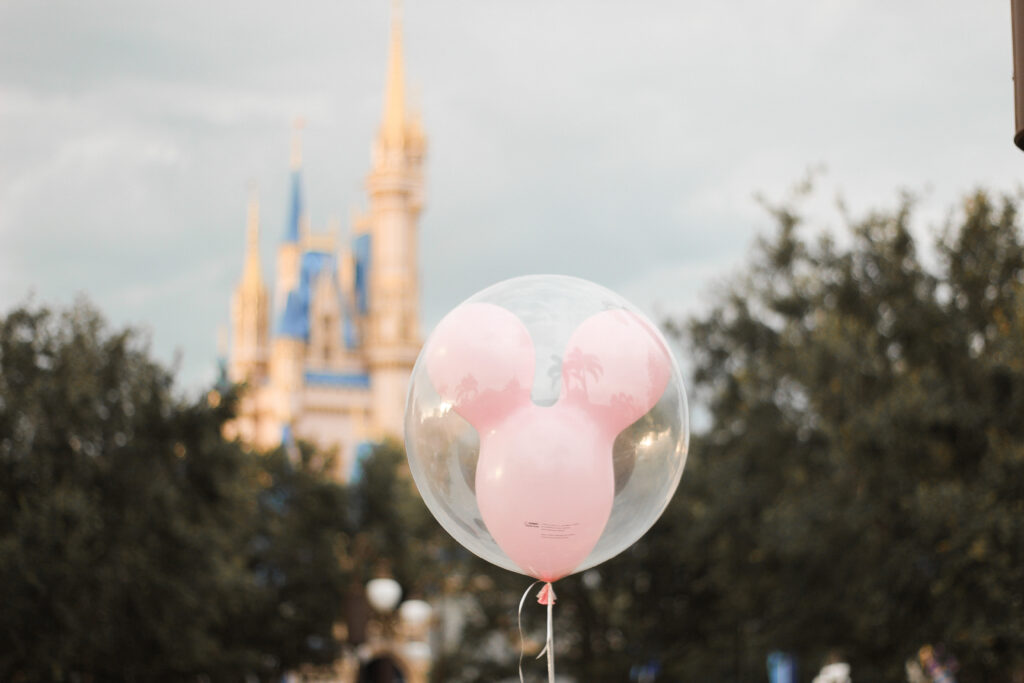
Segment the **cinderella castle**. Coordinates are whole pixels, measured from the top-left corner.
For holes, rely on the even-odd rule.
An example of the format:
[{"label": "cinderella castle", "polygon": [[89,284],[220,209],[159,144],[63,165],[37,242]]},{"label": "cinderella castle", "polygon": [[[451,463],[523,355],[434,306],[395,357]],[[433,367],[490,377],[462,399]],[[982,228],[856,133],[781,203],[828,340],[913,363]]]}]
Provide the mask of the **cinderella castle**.
[{"label": "cinderella castle", "polygon": [[260,217],[256,198],[249,200],[246,253],[241,279],[233,295],[227,371],[230,381],[245,384],[236,419],[227,426],[227,435],[258,448],[271,448],[298,438],[337,452],[338,478],[349,478],[362,445],[401,433],[407,383],[421,344],[418,316],[419,290],[417,244],[418,219],[423,206],[423,162],[427,143],[419,120],[406,108],[400,15],[392,17],[389,60],[383,115],[366,184],[367,210],[351,225],[351,239],[341,243],[335,232],[314,232],[310,227],[303,198],[300,126],[296,125],[291,148],[290,205],[277,254],[272,300],[263,276],[259,248]]}]

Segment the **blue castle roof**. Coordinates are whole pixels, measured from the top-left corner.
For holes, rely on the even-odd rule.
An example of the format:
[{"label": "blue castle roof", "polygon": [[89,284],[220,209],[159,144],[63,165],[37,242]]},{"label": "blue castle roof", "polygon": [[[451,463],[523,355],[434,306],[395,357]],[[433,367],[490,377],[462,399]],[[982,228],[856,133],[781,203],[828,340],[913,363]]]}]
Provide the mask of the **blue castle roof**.
[{"label": "blue castle roof", "polygon": [[369,389],[370,384],[370,379],[368,374],[364,373],[352,373],[321,371],[305,371],[304,376],[305,384],[345,388]]},{"label": "blue castle roof", "polygon": [[[307,251],[301,255],[299,285],[287,294],[285,307],[279,319],[277,332],[282,336],[308,341],[310,333],[310,321],[309,317],[313,286],[320,276],[329,276],[335,284],[335,290],[340,301],[341,295],[337,288],[337,271],[335,257],[331,254],[320,251]],[[349,335],[340,330],[338,334],[343,334],[343,341],[347,343]],[[346,327],[350,326],[349,316],[345,310]],[[343,301],[342,311],[346,308]]]},{"label": "blue castle roof", "polygon": [[[310,311],[313,289],[318,278],[322,276],[330,276],[341,310],[341,328],[338,333],[345,348],[354,349],[359,347],[360,341],[354,315],[365,315],[368,311],[368,289],[370,262],[370,235],[364,234],[354,238],[351,243],[354,265],[353,280],[354,306],[344,299],[338,285],[338,267],[336,255],[324,251],[312,250],[303,252],[300,257],[299,280],[297,286],[284,294],[285,298],[284,309],[278,313],[276,329],[278,335],[308,342],[310,337]],[[299,244],[304,212],[301,170],[296,165],[291,172],[291,193],[283,240],[287,244]]]},{"label": "blue castle roof", "polygon": [[300,222],[302,214],[301,177],[301,173],[299,169],[294,169],[291,175],[291,196],[283,241],[287,243],[296,243],[299,241],[300,229]]},{"label": "blue castle roof", "polygon": [[299,281],[297,287],[287,293],[285,306],[278,319],[277,334],[283,336],[308,342],[310,337],[310,311],[314,286],[318,278],[322,276],[330,277],[334,287],[334,291],[341,305],[342,319],[339,333],[345,348],[352,349],[358,348],[359,344],[357,328],[350,309],[343,297],[337,283],[337,262],[334,255],[323,251],[306,251],[301,256]]},{"label": "blue castle roof", "polygon": [[366,314],[368,310],[368,286],[371,251],[371,239],[369,234],[362,234],[354,238],[352,242],[352,251],[354,258],[354,283],[356,302],[356,306],[360,314]]}]

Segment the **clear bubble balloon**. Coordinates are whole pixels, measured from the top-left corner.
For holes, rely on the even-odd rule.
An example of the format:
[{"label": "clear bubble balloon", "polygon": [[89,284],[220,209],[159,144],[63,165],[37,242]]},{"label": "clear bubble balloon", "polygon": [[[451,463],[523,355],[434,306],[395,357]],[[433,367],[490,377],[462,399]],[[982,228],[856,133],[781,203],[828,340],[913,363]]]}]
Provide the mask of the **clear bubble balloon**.
[{"label": "clear bubble balloon", "polygon": [[550,582],[603,562],[630,546],[658,519],[674,493],[685,465],[689,432],[685,391],[677,364],[656,326],[622,297],[595,284],[571,277],[546,275],[514,278],[479,292],[446,315],[427,340],[413,370],[405,413],[405,438],[412,475],[430,511],[461,545],[496,565]]}]

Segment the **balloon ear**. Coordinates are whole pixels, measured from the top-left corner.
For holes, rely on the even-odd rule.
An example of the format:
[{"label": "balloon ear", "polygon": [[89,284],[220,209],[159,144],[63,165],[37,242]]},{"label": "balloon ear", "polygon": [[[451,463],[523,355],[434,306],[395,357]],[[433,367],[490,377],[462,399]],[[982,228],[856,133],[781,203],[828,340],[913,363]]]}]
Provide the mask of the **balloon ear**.
[{"label": "balloon ear", "polygon": [[519,318],[504,308],[488,303],[471,303],[457,307],[444,318],[430,336],[425,356],[427,372],[438,394],[479,431],[529,401],[534,374],[535,352],[530,334]]},{"label": "balloon ear", "polygon": [[647,413],[658,401],[666,389],[671,373],[671,359],[668,350],[653,327],[636,315],[626,310],[603,311],[586,320],[573,332],[562,363],[563,391],[561,401],[579,404],[599,420],[600,424],[615,435]]}]

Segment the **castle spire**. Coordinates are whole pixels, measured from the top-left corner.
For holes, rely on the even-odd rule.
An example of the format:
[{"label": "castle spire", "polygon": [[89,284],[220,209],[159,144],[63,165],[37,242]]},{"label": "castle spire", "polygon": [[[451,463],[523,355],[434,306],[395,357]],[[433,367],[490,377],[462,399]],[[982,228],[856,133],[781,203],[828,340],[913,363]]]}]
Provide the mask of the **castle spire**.
[{"label": "castle spire", "polygon": [[293,172],[301,170],[302,162],[302,133],[305,123],[303,117],[298,117],[294,120],[293,125],[290,154],[290,167]]},{"label": "castle spire", "polygon": [[300,116],[294,120],[290,153],[291,181],[291,197],[288,215],[286,221],[285,235],[283,241],[287,243],[297,243],[300,238],[300,228],[303,212],[301,191],[302,139],[302,130],[304,126],[304,120]]},{"label": "castle spire", "polygon": [[392,7],[390,52],[383,120],[380,135],[383,145],[389,147],[401,147],[404,143],[406,118],[404,72],[402,41],[402,10],[400,0],[393,0]]},{"label": "castle spire", "polygon": [[250,184],[247,212],[245,263],[241,280],[235,291],[232,303],[232,342],[227,375],[235,382],[247,381],[264,377],[266,370],[266,361],[268,324],[268,305],[266,288],[263,283],[259,249],[259,202],[255,186]]},{"label": "castle spire", "polygon": [[247,240],[246,257],[243,275],[242,286],[262,286],[261,268],[259,250],[259,202],[256,188],[251,187],[247,211]]}]

